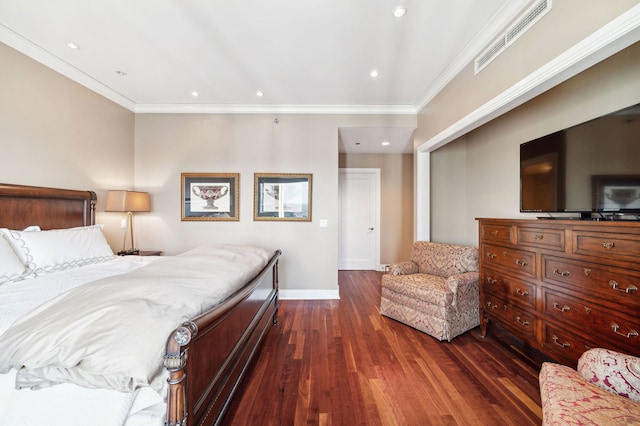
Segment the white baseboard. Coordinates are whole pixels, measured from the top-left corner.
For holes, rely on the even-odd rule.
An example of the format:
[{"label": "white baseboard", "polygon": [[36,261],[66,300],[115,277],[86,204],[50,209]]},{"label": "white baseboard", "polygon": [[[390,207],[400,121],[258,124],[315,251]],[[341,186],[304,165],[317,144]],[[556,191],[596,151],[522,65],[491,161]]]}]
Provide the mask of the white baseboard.
[{"label": "white baseboard", "polygon": [[285,289],[279,289],[279,299],[282,300],[339,300],[339,289],[331,290],[320,289],[314,290],[307,290]]}]

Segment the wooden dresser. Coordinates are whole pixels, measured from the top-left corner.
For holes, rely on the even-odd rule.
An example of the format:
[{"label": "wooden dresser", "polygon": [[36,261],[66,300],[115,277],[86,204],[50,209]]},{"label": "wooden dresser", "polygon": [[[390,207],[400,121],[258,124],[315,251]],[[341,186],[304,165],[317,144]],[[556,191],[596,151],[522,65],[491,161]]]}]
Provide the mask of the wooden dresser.
[{"label": "wooden dresser", "polygon": [[488,323],[495,322],[502,328],[551,359],[574,367],[581,354],[590,347],[605,347],[635,355],[640,353],[640,222],[563,220],[479,219],[480,267],[480,308],[482,335],[486,335]]}]

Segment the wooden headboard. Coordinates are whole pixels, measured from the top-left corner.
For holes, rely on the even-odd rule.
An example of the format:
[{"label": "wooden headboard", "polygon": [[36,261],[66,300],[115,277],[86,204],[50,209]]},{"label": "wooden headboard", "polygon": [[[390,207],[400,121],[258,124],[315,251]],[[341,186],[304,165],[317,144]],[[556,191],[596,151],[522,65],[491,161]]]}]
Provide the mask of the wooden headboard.
[{"label": "wooden headboard", "polygon": [[5,227],[11,229],[22,229],[28,226],[37,225],[44,229],[56,229],[91,225],[95,223],[95,206],[98,198],[94,192],[8,184],[0,184],[0,227]]}]

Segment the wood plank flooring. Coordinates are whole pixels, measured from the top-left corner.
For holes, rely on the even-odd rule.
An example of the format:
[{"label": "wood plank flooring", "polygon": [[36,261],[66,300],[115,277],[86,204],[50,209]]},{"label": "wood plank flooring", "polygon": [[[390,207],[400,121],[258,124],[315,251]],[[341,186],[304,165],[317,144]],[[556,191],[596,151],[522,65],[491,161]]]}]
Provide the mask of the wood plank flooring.
[{"label": "wood plank flooring", "polygon": [[483,340],[478,328],[459,336],[449,343],[440,341],[378,313],[381,273],[372,271],[339,271],[340,301],[280,301],[279,324],[270,330],[260,356],[243,381],[223,423],[229,425],[540,425],[541,411],[537,369],[524,361],[489,336]]}]

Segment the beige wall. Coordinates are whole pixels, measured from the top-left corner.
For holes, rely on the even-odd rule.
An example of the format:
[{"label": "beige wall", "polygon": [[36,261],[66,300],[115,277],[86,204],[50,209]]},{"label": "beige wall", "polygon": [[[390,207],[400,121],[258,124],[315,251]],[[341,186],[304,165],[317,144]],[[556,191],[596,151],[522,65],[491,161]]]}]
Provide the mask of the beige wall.
[{"label": "beige wall", "polygon": [[[162,249],[171,255],[204,242],[251,243],[283,250],[281,288],[285,290],[307,291],[322,290],[337,292],[337,273],[338,127],[389,126],[415,126],[415,116],[278,115],[279,124],[273,124],[274,116],[267,114],[258,115],[210,114],[137,114],[136,122],[135,180],[138,188],[150,190],[153,198],[154,210],[136,223],[139,239],[144,248]],[[182,222],[180,206],[180,176],[181,172],[229,172],[240,173],[240,222]],[[259,222],[253,220],[253,176],[255,172],[313,173],[312,222]],[[328,219],[328,228],[319,228],[319,219]]]},{"label": "beige wall", "polygon": [[380,247],[380,254],[381,264],[387,264],[410,259],[409,258],[413,241],[413,154],[339,154],[339,168],[375,168],[380,169],[381,178]]},{"label": "beige wall", "polygon": [[[535,217],[536,214],[519,214],[519,145],[524,142],[640,102],[640,42],[630,47],[589,69],[551,90],[444,147],[432,153],[432,189],[446,184],[452,174],[461,173],[465,175],[464,179],[456,184],[454,191],[434,193],[432,199],[432,211],[449,211],[454,215],[446,220],[440,216],[433,218],[432,231],[434,239],[453,239],[477,246],[478,238],[475,217]],[[459,202],[450,198],[452,192],[465,194],[466,207],[459,209]],[[448,167],[445,174],[443,163]]]},{"label": "beige wall", "polygon": [[475,76],[472,62],[445,87],[419,114],[415,142],[416,147],[483,105],[551,60],[629,9],[640,2],[639,0],[617,0],[613,1],[591,0],[561,0],[552,2],[552,10],[503,52],[480,73]]},{"label": "beige wall", "polygon": [[[102,202],[108,188],[124,189],[133,187],[134,113],[112,102],[29,58],[0,42],[0,148],[3,160],[0,170],[0,182],[7,183],[96,191],[99,198],[98,210],[103,210]],[[98,221],[112,225],[107,227],[107,236],[114,247],[119,249],[122,243],[118,215],[103,213],[98,216]]]}]

